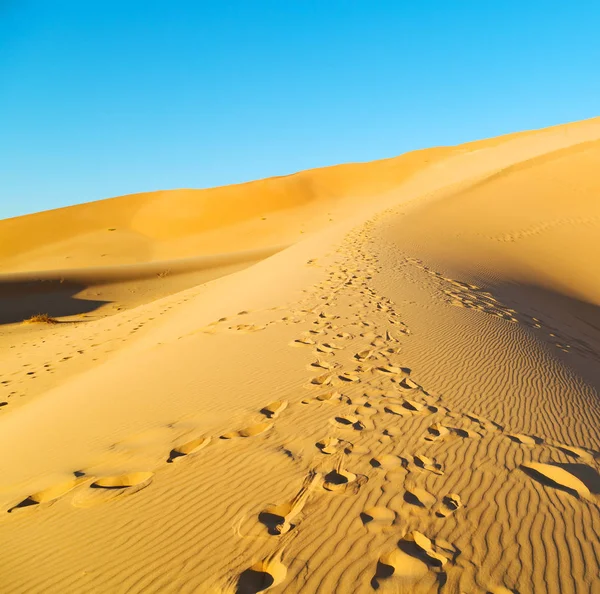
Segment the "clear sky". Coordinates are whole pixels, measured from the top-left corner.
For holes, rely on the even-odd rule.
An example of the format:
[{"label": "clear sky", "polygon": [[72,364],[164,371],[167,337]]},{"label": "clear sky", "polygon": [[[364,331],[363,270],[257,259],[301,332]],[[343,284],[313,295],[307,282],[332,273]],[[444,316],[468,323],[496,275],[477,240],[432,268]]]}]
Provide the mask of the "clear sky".
[{"label": "clear sky", "polygon": [[475,0],[215,0],[211,1],[93,0],[0,0],[0,218],[123,194],[160,189],[224,185],[325,165],[390,157],[413,149],[450,144],[592,117],[600,114],[600,1]]}]

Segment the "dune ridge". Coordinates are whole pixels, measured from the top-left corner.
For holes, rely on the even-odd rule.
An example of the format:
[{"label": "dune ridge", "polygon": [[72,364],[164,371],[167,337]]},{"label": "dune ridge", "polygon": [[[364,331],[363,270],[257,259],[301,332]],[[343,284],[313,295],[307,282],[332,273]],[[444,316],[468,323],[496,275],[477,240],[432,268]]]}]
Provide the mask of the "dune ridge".
[{"label": "dune ridge", "polygon": [[[121,311],[99,306],[90,322],[68,315],[49,327],[5,325],[0,366],[7,404],[0,409],[0,447],[5,463],[0,481],[0,541],[5,544],[2,592],[460,592],[479,593],[596,592],[600,586],[600,371],[600,279],[596,265],[600,236],[597,167],[600,162],[600,120],[596,119],[378,162],[343,166],[218,191],[251,204],[225,221],[216,210],[202,226],[177,219],[164,231],[159,224],[167,201],[164,195],[128,197],[15,219],[4,229],[33,229],[102,209],[122,210],[130,233],[142,233],[153,247],[132,252],[136,262],[114,259],[109,268],[147,266],[153,279],[162,259],[266,250],[243,269],[177,285],[179,274],[164,275],[162,294],[153,289]],[[70,250],[84,250],[91,229],[84,226],[63,245],[48,235],[2,253],[12,276],[60,270],[56,263]],[[94,254],[71,274],[100,280],[103,273]],[[113,286],[115,303],[126,302],[118,293],[133,287],[126,273]],[[307,229],[276,217],[293,209]],[[253,229],[233,242],[231,230],[241,223]],[[179,199],[184,213],[196,198],[187,193]],[[272,217],[272,228],[263,236],[258,229]]]}]

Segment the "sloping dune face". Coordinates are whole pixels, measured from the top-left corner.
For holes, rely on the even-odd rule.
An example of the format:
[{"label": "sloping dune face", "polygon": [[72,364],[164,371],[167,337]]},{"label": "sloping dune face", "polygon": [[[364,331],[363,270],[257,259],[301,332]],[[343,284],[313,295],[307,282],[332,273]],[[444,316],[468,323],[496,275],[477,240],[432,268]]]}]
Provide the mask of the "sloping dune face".
[{"label": "sloping dune face", "polygon": [[390,190],[420,167],[451,152],[449,147],[406,154],[396,158],[370,163],[337,166],[237,185],[204,190],[183,189],[135,194],[1,221],[0,271],[15,272],[100,267],[118,264],[134,264],[286,246],[298,242],[302,235],[328,226],[346,216],[367,199]]},{"label": "sloping dune face", "polygon": [[421,252],[429,247],[428,253],[449,265],[466,270],[487,270],[500,279],[532,283],[600,306],[600,275],[596,274],[598,241],[600,226],[600,178],[596,173],[600,168],[600,141],[590,141],[560,149],[505,168],[471,184],[457,192],[445,192],[415,213],[409,223],[408,235]]},{"label": "sloping dune face", "polygon": [[292,245],[317,232],[333,227],[383,196],[420,168],[452,152],[455,148],[438,148],[415,152],[378,162],[336,166],[242,184],[204,190],[173,190],[136,194],[0,221],[0,324],[20,322],[40,312],[72,322],[80,314],[93,319],[133,307],[242,269]]},{"label": "sloping dune face", "polygon": [[[211,281],[178,285],[176,275],[162,278],[170,294],[100,319],[27,327],[27,335],[13,334],[0,359],[4,405],[0,410],[0,518],[3,553],[2,592],[280,592],[555,593],[600,591],[600,275],[597,264],[600,251],[600,120],[593,120],[366,164],[348,165],[222,189],[136,195],[1,222],[14,247],[3,245],[5,270],[15,274],[58,269],[57,261],[75,259],[73,274],[101,276],[96,252],[110,252],[114,269],[186,258],[208,258],[256,250],[258,263]],[[69,219],[67,234],[55,228]],[[35,238],[18,230],[39,230]]]}]

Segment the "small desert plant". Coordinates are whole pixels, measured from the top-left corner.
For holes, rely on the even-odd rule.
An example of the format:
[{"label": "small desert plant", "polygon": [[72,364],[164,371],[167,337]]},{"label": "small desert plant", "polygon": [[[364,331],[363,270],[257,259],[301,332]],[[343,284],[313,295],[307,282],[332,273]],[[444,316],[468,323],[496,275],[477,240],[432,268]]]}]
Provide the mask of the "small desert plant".
[{"label": "small desert plant", "polygon": [[28,324],[36,323],[53,324],[57,324],[59,320],[57,320],[46,313],[38,313],[23,321],[23,323]]},{"label": "small desert plant", "polygon": [[164,278],[170,275],[171,271],[168,269],[157,273],[157,277],[162,278]]}]

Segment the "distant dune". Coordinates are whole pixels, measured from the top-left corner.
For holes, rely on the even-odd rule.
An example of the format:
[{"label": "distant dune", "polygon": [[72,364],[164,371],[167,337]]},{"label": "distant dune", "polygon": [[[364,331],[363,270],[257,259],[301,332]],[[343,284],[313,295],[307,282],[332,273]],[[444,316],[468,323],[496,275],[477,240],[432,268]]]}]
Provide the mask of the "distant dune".
[{"label": "distant dune", "polygon": [[131,195],[0,221],[0,450],[4,466],[0,479],[0,541],[4,544],[1,592],[352,593],[600,593],[600,118],[450,147],[426,149],[383,161],[342,165],[210,190],[173,190]]},{"label": "distant dune", "polygon": [[367,200],[393,189],[419,168],[453,152],[453,148],[440,148],[409,153],[396,158],[368,163],[341,165],[236,185],[203,190],[180,189],[129,195],[0,221],[0,231],[4,239],[0,254],[2,270],[10,272],[71,269],[152,262],[286,246],[297,242],[302,234],[317,231],[350,214]]}]

